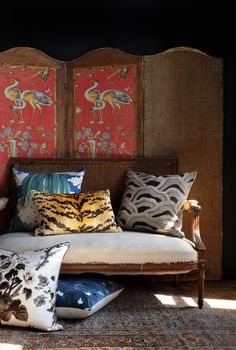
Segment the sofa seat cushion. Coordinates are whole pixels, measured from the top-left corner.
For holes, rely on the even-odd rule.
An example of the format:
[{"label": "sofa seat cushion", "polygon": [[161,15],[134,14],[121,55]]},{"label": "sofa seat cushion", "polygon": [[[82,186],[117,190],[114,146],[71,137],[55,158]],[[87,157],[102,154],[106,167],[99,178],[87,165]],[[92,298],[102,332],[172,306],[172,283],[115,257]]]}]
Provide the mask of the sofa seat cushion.
[{"label": "sofa seat cushion", "polygon": [[188,240],[175,237],[156,234],[128,231],[114,233],[86,233],[78,235],[70,234],[42,237],[44,236],[36,236],[32,233],[25,232],[9,233],[0,236],[0,247],[4,249],[13,250],[17,252],[21,252],[25,250],[32,250],[45,248],[52,245],[63,242],[70,242],[70,247],[63,259],[63,263],[72,264],[77,263],[84,264],[88,263],[121,264],[130,263],[128,264],[163,263],[197,262],[197,253],[191,244]]}]

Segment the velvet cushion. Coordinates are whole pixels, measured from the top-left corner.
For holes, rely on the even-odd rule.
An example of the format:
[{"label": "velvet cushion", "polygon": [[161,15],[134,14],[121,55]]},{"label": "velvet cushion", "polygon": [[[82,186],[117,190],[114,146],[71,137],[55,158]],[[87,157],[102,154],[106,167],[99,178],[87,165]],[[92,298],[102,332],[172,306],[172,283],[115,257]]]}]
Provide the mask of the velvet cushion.
[{"label": "velvet cushion", "polygon": [[17,253],[6,250],[0,248],[0,324],[12,326],[31,327],[48,331],[60,330],[63,327],[57,323],[55,304],[56,300],[56,290],[58,278],[62,260],[69,246],[69,243],[62,243],[47,248],[34,251],[29,251],[21,253]]},{"label": "velvet cushion", "polygon": [[81,193],[81,186],[85,170],[83,169],[74,172],[42,173],[30,172],[14,168],[13,167],[13,172],[17,187],[18,199],[16,209],[8,230],[9,232],[32,231],[37,227],[38,221],[38,211],[31,199],[31,190],[43,191],[43,192],[66,193]]},{"label": "velvet cushion", "polygon": [[182,207],[187,197],[197,175],[197,171],[174,175],[158,176],[127,170],[126,184],[121,203],[120,209],[117,215],[117,223],[124,229],[128,230],[150,232],[171,235],[178,237],[184,237],[184,233],[181,231],[182,225]]},{"label": "velvet cushion", "polygon": [[118,296],[124,288],[120,284],[104,278],[85,276],[65,276],[60,277],[58,281],[56,305],[56,309],[57,317],[62,318],[71,318],[76,319],[85,318],[92,315],[110,302]]},{"label": "velvet cushion", "polygon": [[35,235],[43,235],[60,234],[86,232],[117,232],[121,231],[119,227],[117,227],[113,210],[111,205],[110,194],[109,190],[102,190],[76,194],[63,194],[45,193],[32,191],[32,198],[38,208],[39,214],[39,226],[35,231]]}]

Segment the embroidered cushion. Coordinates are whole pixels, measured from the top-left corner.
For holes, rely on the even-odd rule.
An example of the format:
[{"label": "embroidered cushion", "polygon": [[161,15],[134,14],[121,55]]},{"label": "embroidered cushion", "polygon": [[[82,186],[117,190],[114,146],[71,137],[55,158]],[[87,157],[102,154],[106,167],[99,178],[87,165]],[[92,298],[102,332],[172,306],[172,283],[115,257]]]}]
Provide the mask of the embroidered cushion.
[{"label": "embroidered cushion", "polygon": [[0,324],[5,325],[14,326],[31,327],[48,331],[60,330],[62,327],[57,321],[55,305],[56,299],[56,290],[59,272],[62,260],[69,246],[69,243],[63,243],[35,251],[29,251],[22,253],[16,253],[6,250],[0,249]]},{"label": "embroidered cushion", "polygon": [[181,231],[182,225],[182,207],[189,193],[197,174],[197,171],[187,172],[182,174],[162,176],[157,176],[128,170],[127,173],[126,184],[121,203],[120,209],[117,215],[117,222],[122,228],[135,231],[153,232],[176,236],[177,237],[184,237],[184,233]]},{"label": "embroidered cushion", "polygon": [[32,191],[32,198],[38,208],[39,214],[39,226],[35,231],[35,235],[45,235],[70,233],[87,232],[117,232],[122,231],[116,225],[114,213],[111,205],[110,194],[110,190],[100,190],[102,191],[89,192],[77,194],[63,194],[45,193]]},{"label": "embroidered cushion", "polygon": [[18,199],[16,210],[10,224],[8,231],[11,232],[33,231],[38,225],[38,211],[31,199],[31,190],[43,191],[43,192],[66,193],[81,193],[81,185],[85,171],[84,169],[74,172],[42,173],[30,172],[14,168],[13,167],[13,172],[17,187]]},{"label": "embroidered cushion", "polygon": [[85,318],[92,315],[110,302],[118,296],[124,288],[119,284],[104,278],[85,276],[67,276],[69,275],[59,278],[58,282],[56,304],[56,309],[57,317],[62,318],[70,318],[76,319]]}]

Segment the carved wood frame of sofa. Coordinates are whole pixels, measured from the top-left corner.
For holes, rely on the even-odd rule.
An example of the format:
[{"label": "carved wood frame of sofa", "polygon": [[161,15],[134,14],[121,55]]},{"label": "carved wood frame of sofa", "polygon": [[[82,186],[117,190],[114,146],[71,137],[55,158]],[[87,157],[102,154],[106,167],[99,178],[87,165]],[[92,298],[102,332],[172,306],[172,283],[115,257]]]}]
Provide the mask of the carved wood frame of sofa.
[{"label": "carved wood frame of sofa", "polygon": [[[40,172],[73,171],[83,168],[87,170],[82,185],[83,192],[108,188],[110,189],[112,204],[115,214],[116,214],[119,208],[125,184],[125,176],[127,168],[156,175],[178,174],[178,161],[174,158],[130,158],[126,159],[122,158],[113,159],[68,159],[56,158],[52,159],[38,158],[11,158],[8,163],[9,167],[9,192],[10,200],[8,206],[8,212],[9,220],[13,213],[17,198],[15,185],[12,176],[11,168],[15,167],[29,171]],[[87,271],[100,273],[101,272],[109,274],[166,274],[170,273],[176,275],[176,282],[178,284],[179,274],[192,271],[197,271],[198,275],[198,303],[199,309],[203,307],[204,280],[205,278],[205,252],[206,248],[201,239],[200,232],[200,215],[201,209],[196,200],[187,200],[183,207],[183,211],[191,214],[191,222],[190,235],[185,232],[187,237],[191,240],[193,248],[197,251],[197,260],[188,262],[167,263],[125,264],[76,264],[62,264],[61,272],[65,273],[74,272],[78,273]]]}]

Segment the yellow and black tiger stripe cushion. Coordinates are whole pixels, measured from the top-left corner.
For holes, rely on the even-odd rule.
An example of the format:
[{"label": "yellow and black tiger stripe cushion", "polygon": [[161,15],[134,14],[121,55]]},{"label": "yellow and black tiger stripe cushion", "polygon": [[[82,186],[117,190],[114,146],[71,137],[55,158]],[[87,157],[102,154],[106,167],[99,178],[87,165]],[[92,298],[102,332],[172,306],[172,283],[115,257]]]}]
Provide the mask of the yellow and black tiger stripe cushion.
[{"label": "yellow and black tiger stripe cushion", "polygon": [[39,211],[39,226],[35,231],[35,235],[46,235],[71,233],[90,232],[119,232],[122,230],[116,224],[113,210],[111,205],[110,194],[110,190],[102,190],[100,191],[96,191],[77,194],[60,194],[32,191],[32,197]]}]

